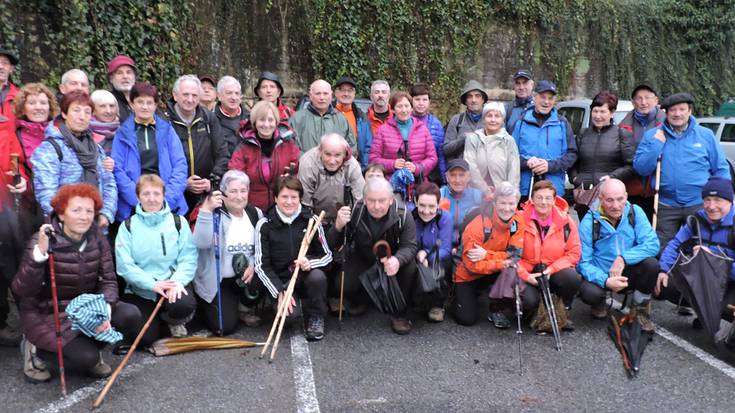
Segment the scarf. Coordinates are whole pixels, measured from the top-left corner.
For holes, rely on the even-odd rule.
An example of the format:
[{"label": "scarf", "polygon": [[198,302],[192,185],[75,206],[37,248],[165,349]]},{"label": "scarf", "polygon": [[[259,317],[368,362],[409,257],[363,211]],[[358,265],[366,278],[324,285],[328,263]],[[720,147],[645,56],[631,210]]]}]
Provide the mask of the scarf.
[{"label": "scarf", "polygon": [[35,150],[43,141],[45,136],[44,132],[50,121],[42,122],[32,122],[16,118],[16,127],[21,129],[21,145],[26,159],[29,159]]},{"label": "scarf", "polygon": [[68,128],[64,122],[58,127],[63,137],[64,143],[74,151],[83,169],[83,182],[89,183],[95,187],[99,185],[97,170],[97,163],[99,156],[99,146],[93,141],[89,128],[81,133],[79,137],[75,136]]},{"label": "scarf", "polygon": [[[637,110],[633,110],[633,115],[634,119],[644,127],[648,125],[650,119],[649,117],[651,113],[650,111],[648,114],[643,114],[637,111]],[[653,113],[655,113],[655,110],[652,110]]]},{"label": "scarf", "polygon": [[479,122],[482,116],[482,114],[481,112],[477,113],[469,111],[467,111],[467,113],[470,119],[475,123]]},{"label": "scarf", "polygon": [[97,134],[101,135],[105,138],[112,138],[120,125],[120,122],[116,121],[110,122],[104,122],[93,119],[90,123],[90,127],[91,131]]}]

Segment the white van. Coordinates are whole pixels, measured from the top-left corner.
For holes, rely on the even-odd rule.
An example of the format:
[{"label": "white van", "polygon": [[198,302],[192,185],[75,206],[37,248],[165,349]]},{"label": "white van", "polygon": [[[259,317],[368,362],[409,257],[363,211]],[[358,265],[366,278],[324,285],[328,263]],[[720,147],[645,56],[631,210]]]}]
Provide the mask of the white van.
[{"label": "white van", "polygon": [[[577,136],[581,130],[590,126],[590,117],[591,111],[590,106],[592,99],[578,99],[574,100],[564,101],[557,103],[556,107],[559,113],[565,117],[570,122],[575,136]],[[632,102],[628,100],[619,100],[616,111],[613,116],[614,122],[618,125],[628,112],[634,109]]]},{"label": "white van", "polygon": [[708,117],[704,118],[698,118],[697,121],[700,125],[708,128],[713,131],[728,159],[731,163],[735,164],[735,117]]}]

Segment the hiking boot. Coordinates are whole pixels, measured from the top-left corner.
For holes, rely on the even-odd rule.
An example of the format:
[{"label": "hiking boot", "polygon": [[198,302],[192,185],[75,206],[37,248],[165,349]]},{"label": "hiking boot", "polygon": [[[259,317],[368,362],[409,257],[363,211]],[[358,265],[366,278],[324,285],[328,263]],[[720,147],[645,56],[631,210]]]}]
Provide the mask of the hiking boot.
[{"label": "hiking boot", "polygon": [[572,321],[573,320],[567,319],[566,324],[560,329],[563,331],[567,332],[571,332],[575,330],[575,327]]},{"label": "hiking boot", "polygon": [[21,333],[10,326],[6,326],[6,327],[0,330],[0,345],[5,346],[14,347],[20,344],[21,340]]},{"label": "hiking boot", "polygon": [[411,322],[405,318],[400,317],[396,318],[391,318],[391,327],[394,333],[401,335],[405,335],[410,333],[411,329]]},{"label": "hiking boot", "polygon": [[112,345],[111,352],[113,355],[122,356],[126,355],[130,350],[132,345],[124,343],[122,340],[117,342]]},{"label": "hiking boot", "polygon": [[51,374],[47,369],[45,363],[36,356],[36,349],[34,345],[30,343],[27,339],[23,338],[21,342],[20,347],[23,357],[23,370],[26,381],[36,384],[48,381],[51,379]]},{"label": "hiking boot", "polygon": [[328,299],[328,304],[330,313],[334,314],[338,314],[340,310],[340,302],[339,298],[333,297]]},{"label": "hiking boot", "polygon": [[305,335],[307,341],[318,341],[324,339],[324,317],[320,316],[310,316],[309,319],[308,324]]},{"label": "hiking boot", "polygon": [[678,306],[677,311],[677,315],[684,316],[689,316],[693,315],[693,312],[691,308],[690,307],[682,306]]},{"label": "hiking boot", "polygon": [[188,332],[184,324],[173,325],[169,324],[170,334],[171,332],[171,337],[176,338],[182,338],[187,336]]},{"label": "hiking boot", "polygon": [[489,313],[488,317],[488,321],[490,321],[496,328],[501,329],[508,329],[511,325],[510,321],[504,313],[499,311],[497,312],[493,312]]},{"label": "hiking boot", "polygon": [[262,318],[256,314],[255,309],[245,306],[241,304],[238,304],[239,319],[248,327],[259,327],[262,323]]},{"label": "hiking boot", "polygon": [[605,302],[603,302],[603,303],[591,306],[591,309],[590,314],[593,319],[597,320],[601,320],[606,319],[608,314],[607,311],[607,306]]},{"label": "hiking boot", "polygon": [[429,310],[428,315],[428,320],[432,322],[442,322],[444,321],[445,311],[443,308],[439,307],[434,307]]},{"label": "hiking boot", "polygon": [[651,306],[650,300],[646,304],[633,304],[630,309],[630,313],[631,317],[637,318],[641,326],[642,331],[651,332],[655,331],[655,326],[650,318]]},{"label": "hiking boot", "polygon": [[111,367],[104,361],[101,354],[100,355],[99,360],[97,364],[91,369],[87,373],[88,376],[95,378],[105,378],[111,375],[112,371]]},{"label": "hiking boot", "polygon": [[347,312],[350,316],[359,316],[363,314],[364,314],[367,309],[367,305],[366,304],[358,303],[348,303],[350,304],[346,306]]}]

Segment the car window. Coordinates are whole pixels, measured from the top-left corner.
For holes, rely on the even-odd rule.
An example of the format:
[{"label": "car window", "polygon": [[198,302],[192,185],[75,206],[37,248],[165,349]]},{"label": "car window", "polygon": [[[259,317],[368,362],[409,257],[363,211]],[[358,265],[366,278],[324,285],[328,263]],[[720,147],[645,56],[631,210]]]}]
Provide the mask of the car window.
[{"label": "car window", "polygon": [[613,115],[614,124],[619,125],[622,120],[624,119],[628,112],[629,111],[616,111]]},{"label": "car window", "polygon": [[585,110],[584,108],[569,107],[559,108],[558,112],[566,118],[570,123],[573,129],[575,135],[577,135],[582,127],[582,123],[584,118]]},{"label": "car window", "polygon": [[725,142],[735,142],[735,124],[725,124],[723,129],[722,134],[720,141]]},{"label": "car window", "polygon": [[701,126],[708,128],[713,131],[714,134],[716,135],[720,124],[718,123],[700,123]]}]

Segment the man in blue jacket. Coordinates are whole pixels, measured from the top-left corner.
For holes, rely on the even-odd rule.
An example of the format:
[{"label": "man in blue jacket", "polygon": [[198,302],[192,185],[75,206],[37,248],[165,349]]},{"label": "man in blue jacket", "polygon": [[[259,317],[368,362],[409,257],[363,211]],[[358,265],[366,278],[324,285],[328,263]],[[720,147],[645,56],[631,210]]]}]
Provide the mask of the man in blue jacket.
[{"label": "man in blue jacket", "polygon": [[522,116],[526,110],[534,106],[534,101],[532,95],[534,84],[532,76],[529,70],[524,69],[520,69],[513,76],[515,96],[514,100],[506,103],[505,106],[506,113],[505,122],[506,130],[510,133],[512,133],[517,122]]},{"label": "man in blue jacket", "polygon": [[521,173],[520,191],[522,195],[521,202],[528,198],[532,175],[535,181],[542,179],[550,180],[554,185],[559,196],[563,196],[565,189],[566,172],[577,160],[577,146],[571,126],[565,118],[559,115],[555,107],[557,91],[555,84],[548,80],[542,80],[536,85],[533,110],[527,110],[516,123],[512,135],[516,141],[520,155]]},{"label": "man in blue jacket", "polygon": [[637,315],[643,330],[654,331],[654,326],[650,319],[650,300],[657,278],[659,264],[655,257],[659,249],[658,239],[641,208],[628,202],[624,183],[616,179],[607,179],[602,185],[600,196],[600,208],[588,212],[580,223],[579,230],[582,249],[582,255],[577,268],[583,279],[580,289],[580,297],[586,304],[591,305],[593,318],[601,319],[606,317],[606,292],[633,291],[631,314]]},{"label": "man in blue jacket", "polygon": [[[703,207],[695,215],[699,224],[700,234],[703,247],[715,251],[720,251],[735,260],[735,241],[733,229],[735,211],[732,207],[733,203],[733,189],[731,181],[720,177],[711,177],[702,189]],[[690,225],[683,225],[662,252],[660,262],[660,271],[655,289],[655,294],[673,302],[679,302],[680,293],[669,282],[668,273],[676,261],[680,251],[690,255],[698,246],[693,239],[694,234]],[[733,322],[733,312],[727,310],[727,304],[735,304],[735,261],[731,268],[722,307],[722,318]]]},{"label": "man in blue jacket", "polygon": [[[687,216],[695,214],[702,208],[702,188],[711,176],[718,176],[731,179],[727,160],[712,131],[705,127],[700,126],[692,115],[693,96],[687,93],[676,93],[663,100],[662,107],[666,112],[666,121],[659,127],[646,132],[636,152],[633,165],[640,176],[649,176],[655,174],[658,159],[661,159],[659,194],[656,231],[662,248],[671,240],[684,222]],[[656,185],[653,179],[650,185]]]},{"label": "man in blue jacket", "polygon": [[452,218],[452,253],[454,256],[461,241],[461,234],[460,229],[465,220],[466,214],[472,209],[481,205],[483,201],[483,193],[477,189],[469,187],[470,177],[469,164],[462,158],[448,161],[446,176],[448,184],[442,187],[440,191],[441,196],[440,207],[445,208]]}]

